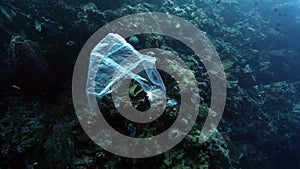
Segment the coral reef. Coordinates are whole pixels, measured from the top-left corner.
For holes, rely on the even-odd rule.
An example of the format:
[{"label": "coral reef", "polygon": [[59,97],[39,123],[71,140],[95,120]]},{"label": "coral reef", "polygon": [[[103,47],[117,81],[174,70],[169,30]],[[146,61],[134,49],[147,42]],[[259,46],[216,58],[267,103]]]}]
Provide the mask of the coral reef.
[{"label": "coral reef", "polygon": [[[0,97],[0,125],[1,131],[0,146],[1,150],[0,161],[0,168],[117,168],[159,168],[202,169],[241,168],[246,169],[259,168],[299,168],[299,144],[300,116],[299,95],[300,89],[299,60],[299,4],[294,0],[284,3],[280,0],[252,1],[227,0],[223,1],[188,0],[145,1],[119,0],[112,2],[107,0],[86,2],[81,0],[25,1],[2,0],[0,4],[0,74],[1,78],[0,87],[1,92]],[[191,71],[180,69],[176,61],[169,60],[167,67],[184,76],[183,80],[188,84],[193,74],[198,82],[199,92],[202,105],[199,109],[198,118],[195,125],[185,139],[173,149],[161,155],[145,159],[129,159],[110,154],[94,144],[84,132],[76,119],[70,94],[71,79],[74,64],[82,45],[97,29],[113,20],[125,15],[150,11],[161,12],[175,15],[187,20],[205,32],[213,43],[220,56],[226,73],[228,94],[224,115],[218,128],[207,142],[199,144],[201,130],[210,102],[210,84],[208,75],[203,65],[190,49],[175,39],[155,34],[146,34],[131,36],[126,40],[138,49],[159,47],[177,55],[187,64]],[[146,137],[155,135],[171,125],[177,115],[180,105],[179,92],[193,92],[189,86],[179,90],[176,80],[159,70],[163,80],[170,82],[166,85],[168,100],[164,116],[156,123],[145,127],[123,120],[116,111],[109,95],[103,98],[102,108],[106,117],[118,131],[129,136]],[[149,103],[146,98],[146,94],[138,84],[133,82],[129,89],[131,103],[138,109],[147,107]],[[137,20],[132,26],[141,26]]]}]

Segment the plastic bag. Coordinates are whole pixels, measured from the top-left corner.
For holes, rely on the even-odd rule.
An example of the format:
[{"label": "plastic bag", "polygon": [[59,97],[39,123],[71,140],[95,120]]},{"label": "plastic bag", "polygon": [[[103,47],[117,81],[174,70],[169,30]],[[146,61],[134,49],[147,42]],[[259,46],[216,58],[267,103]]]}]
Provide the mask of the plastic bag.
[{"label": "plastic bag", "polygon": [[[166,92],[165,86],[163,82],[161,77],[158,72],[155,65],[156,58],[146,55],[141,54],[137,51],[123,38],[117,34],[110,33],[102,40],[98,43],[92,51],[90,55],[90,59],[86,89],[87,95],[93,95],[99,98],[103,97],[105,95],[110,93],[117,88],[123,79],[133,79],[139,83],[147,94],[150,100],[153,100],[160,97],[156,95],[157,96],[153,97],[153,91],[161,91],[165,94]],[[147,77],[143,77],[133,72],[138,66],[143,66]],[[155,92],[160,93],[162,92]]]}]

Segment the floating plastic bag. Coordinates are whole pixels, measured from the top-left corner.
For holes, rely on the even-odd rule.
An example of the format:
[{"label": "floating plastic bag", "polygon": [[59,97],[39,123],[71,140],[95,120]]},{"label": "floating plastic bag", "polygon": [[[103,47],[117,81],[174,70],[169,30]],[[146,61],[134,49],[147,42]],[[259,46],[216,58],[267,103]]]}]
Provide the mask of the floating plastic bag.
[{"label": "floating plastic bag", "polygon": [[[98,43],[92,51],[90,55],[90,61],[89,66],[87,83],[86,90],[88,96],[93,95],[100,98],[116,89],[119,86],[118,83],[121,83],[123,79],[133,79],[139,83],[147,94],[149,100],[154,100],[160,96],[153,97],[153,91],[159,90],[166,93],[166,90],[163,82],[156,68],[155,64],[156,58],[146,55],[141,54],[137,51],[123,38],[117,34],[110,33],[102,40]],[[146,73],[147,77],[143,77],[133,72],[138,66],[143,66]]]}]

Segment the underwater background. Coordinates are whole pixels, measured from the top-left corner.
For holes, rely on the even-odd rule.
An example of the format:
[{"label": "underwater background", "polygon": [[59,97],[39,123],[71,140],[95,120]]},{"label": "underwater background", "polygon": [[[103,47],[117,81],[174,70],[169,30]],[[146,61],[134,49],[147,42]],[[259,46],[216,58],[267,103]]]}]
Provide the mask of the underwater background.
[{"label": "underwater background", "polygon": [[[0,0],[0,126],[1,130],[0,147],[0,169],[32,169],[36,168],[51,169],[71,168],[146,169],[150,168],[171,169],[294,169],[300,169],[300,22],[300,0],[265,0],[261,1],[251,0],[124,0],[102,0],[94,1],[72,0]],[[153,34],[137,35],[127,40],[138,50],[146,48],[160,48],[167,49],[177,54],[193,71],[199,83],[202,104],[196,123],[187,137],[174,148],[160,155],[143,159],[134,159],[117,156],[100,148],[85,134],[77,119],[72,102],[72,76],[75,63],[81,49],[90,36],[104,25],[123,16],[142,12],[157,12],[168,13],[185,19],[204,31],[215,47],[221,59],[226,75],[227,99],[222,119],[217,129],[207,142],[199,144],[198,141],[210,99],[210,83],[203,65],[185,45],[171,38]],[[180,106],[175,100],[166,108],[165,115],[159,123],[143,128],[124,122],[113,107],[109,96],[102,100],[106,118],[114,128],[124,134],[139,137],[152,136],[164,130],[172,123]],[[137,85],[133,84],[129,91],[132,96],[132,102],[138,107],[144,107],[149,103],[138,103],[139,97],[145,97]],[[166,74],[160,72],[172,96],[178,99],[176,82]]]}]

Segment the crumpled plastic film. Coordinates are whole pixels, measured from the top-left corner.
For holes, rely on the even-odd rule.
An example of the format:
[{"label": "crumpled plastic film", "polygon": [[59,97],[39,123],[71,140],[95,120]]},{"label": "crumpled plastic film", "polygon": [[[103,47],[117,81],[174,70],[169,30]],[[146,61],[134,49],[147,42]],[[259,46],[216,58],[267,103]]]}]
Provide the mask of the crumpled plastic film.
[{"label": "crumpled plastic film", "polygon": [[[127,79],[131,78],[138,82],[142,87],[146,93],[150,92],[155,89],[159,89],[165,93],[166,89],[161,77],[158,72],[155,65],[156,58],[146,55],[141,54],[137,51],[123,38],[117,34],[110,33],[95,46],[90,55],[90,59],[88,72],[88,76],[86,88],[87,96],[95,96],[101,98],[105,95],[110,93],[117,88],[123,79]],[[143,66],[146,72],[147,78],[145,78],[133,72],[138,66]]]}]

